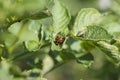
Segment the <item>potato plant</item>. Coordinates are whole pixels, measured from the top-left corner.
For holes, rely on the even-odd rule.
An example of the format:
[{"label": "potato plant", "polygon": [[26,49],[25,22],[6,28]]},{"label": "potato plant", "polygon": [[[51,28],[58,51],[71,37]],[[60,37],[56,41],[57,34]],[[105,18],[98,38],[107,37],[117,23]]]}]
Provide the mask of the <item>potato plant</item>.
[{"label": "potato plant", "polygon": [[[111,0],[111,5],[106,7],[102,9],[99,8],[93,3],[99,0],[94,0],[90,2],[89,0],[79,0],[78,2],[82,4],[77,3],[77,0],[73,1],[75,4],[67,0],[68,4],[73,4],[70,6],[66,5],[65,0],[31,0],[0,0],[0,58],[0,80],[48,80],[43,77],[50,72],[56,68],[72,60],[74,60],[79,64],[83,65],[83,67],[89,68],[93,66],[95,59],[100,57],[96,55],[103,54],[108,62],[118,70],[120,66],[120,18],[119,20],[120,14],[120,0]],[[117,70],[115,74],[118,74],[118,78],[120,74]],[[105,79],[101,78],[100,80],[111,80],[109,79]],[[114,79],[114,80],[118,80],[120,78]]]}]

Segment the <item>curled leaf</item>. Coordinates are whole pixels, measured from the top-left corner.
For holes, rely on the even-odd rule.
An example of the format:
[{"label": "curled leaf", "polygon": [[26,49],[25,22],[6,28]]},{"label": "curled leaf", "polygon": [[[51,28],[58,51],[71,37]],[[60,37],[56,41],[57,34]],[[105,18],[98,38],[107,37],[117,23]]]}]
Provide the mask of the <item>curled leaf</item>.
[{"label": "curled leaf", "polygon": [[28,51],[35,51],[39,49],[39,42],[34,40],[29,40],[31,41],[25,41],[25,46]]},{"label": "curled leaf", "polygon": [[78,14],[76,18],[75,23],[73,28],[73,32],[72,32],[75,37],[78,33],[82,33],[84,29],[88,26],[96,23],[99,22],[99,17],[100,19],[101,15],[96,9],[92,8],[85,8],[81,10]]},{"label": "curled leaf", "polygon": [[108,59],[114,63],[119,63],[120,59],[120,53],[118,48],[114,45],[112,45],[104,41],[100,41],[98,42],[97,43],[98,47],[104,52]]}]

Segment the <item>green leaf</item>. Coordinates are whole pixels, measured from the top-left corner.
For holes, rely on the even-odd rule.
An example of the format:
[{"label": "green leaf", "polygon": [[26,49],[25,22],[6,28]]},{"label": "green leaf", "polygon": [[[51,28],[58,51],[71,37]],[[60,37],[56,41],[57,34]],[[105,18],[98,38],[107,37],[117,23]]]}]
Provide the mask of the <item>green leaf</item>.
[{"label": "green leaf", "polygon": [[72,31],[73,31],[72,33],[75,37],[78,33],[82,33],[87,26],[92,25],[98,23],[101,16],[101,15],[96,9],[92,8],[85,8],[81,10],[78,14],[75,21],[74,26]]},{"label": "green leaf", "polygon": [[62,45],[64,45],[65,41],[64,40],[63,44],[60,45],[60,46],[55,44],[55,41],[57,40],[55,40],[58,35],[62,36],[66,38],[67,33],[68,35],[69,29],[68,31],[68,26],[70,19],[71,18],[69,13],[63,4],[58,0],[54,0],[54,5],[52,9],[53,23],[53,25],[51,29],[52,29],[51,35],[52,33],[51,37],[51,41],[52,45],[51,49],[54,50],[61,50],[62,49]]},{"label": "green leaf", "polygon": [[81,64],[85,67],[89,68],[93,63],[94,58],[93,58],[92,54],[88,53],[86,54],[81,56],[77,58],[77,62]]},{"label": "green leaf", "polygon": [[[58,0],[54,0],[54,5],[52,9],[53,23],[53,35],[55,35],[60,32],[67,28],[70,20],[70,14],[69,13],[63,4]],[[66,35],[66,34],[64,31],[63,33]]]},{"label": "green leaf", "polygon": [[[94,25],[92,26],[88,26],[86,31],[85,32],[85,38],[83,39],[92,40],[111,40],[112,38],[112,36],[103,28],[99,26]],[[83,34],[84,34],[84,33],[83,32]]]},{"label": "green leaf", "polygon": [[79,39],[90,40],[94,40],[92,41],[101,40],[110,40],[114,37],[112,35],[108,33],[106,29],[105,29],[99,25],[100,26],[96,25],[90,25],[92,26],[87,26],[86,29],[84,29],[82,33],[78,33],[76,37],[74,37],[78,39],[81,40]]},{"label": "green leaf", "polygon": [[25,46],[28,51],[35,51],[39,49],[39,42],[34,40],[29,40],[31,41],[25,41]]},{"label": "green leaf", "polygon": [[112,45],[104,41],[99,41],[98,43],[97,41],[97,46],[102,50],[110,61],[114,63],[119,63],[120,61],[120,53],[118,48],[114,45]]}]

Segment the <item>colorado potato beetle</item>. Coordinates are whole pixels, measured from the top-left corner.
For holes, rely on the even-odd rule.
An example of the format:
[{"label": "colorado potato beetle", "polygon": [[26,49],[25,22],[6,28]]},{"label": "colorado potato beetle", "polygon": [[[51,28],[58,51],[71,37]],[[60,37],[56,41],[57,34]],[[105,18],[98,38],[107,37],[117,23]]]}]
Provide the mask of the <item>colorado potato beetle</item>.
[{"label": "colorado potato beetle", "polygon": [[65,40],[65,37],[58,35],[60,36],[56,36],[54,43],[57,45],[62,45]]}]

